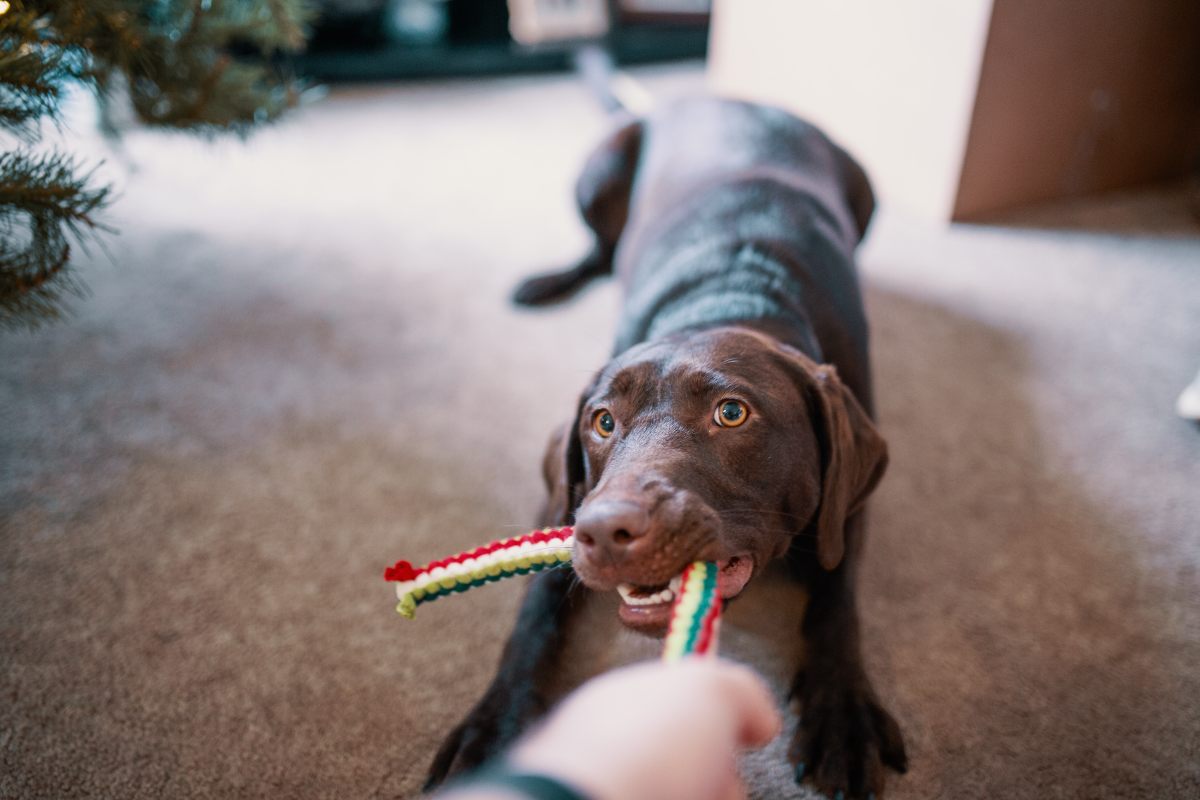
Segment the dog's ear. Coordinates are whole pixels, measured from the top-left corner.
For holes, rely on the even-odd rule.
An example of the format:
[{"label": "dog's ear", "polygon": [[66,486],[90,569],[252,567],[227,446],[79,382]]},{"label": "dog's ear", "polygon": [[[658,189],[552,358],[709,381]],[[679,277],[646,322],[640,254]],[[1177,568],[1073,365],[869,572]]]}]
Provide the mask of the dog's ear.
[{"label": "dog's ear", "polygon": [[816,529],[818,556],[821,565],[828,570],[836,568],[844,556],[846,521],[861,508],[884,474],[888,461],[887,445],[865,410],[850,390],[841,382],[833,365],[818,364],[797,353],[797,363],[808,401],[810,414],[821,454],[821,486],[819,502],[812,525]]},{"label": "dog's ear", "polygon": [[583,405],[590,393],[586,392],[580,399],[575,415],[571,420],[563,424],[551,435],[543,459],[543,475],[547,490],[547,500],[541,516],[541,525],[549,527],[560,527],[573,524],[575,510],[582,498],[584,481],[586,477],[582,446],[579,435],[580,421]]},{"label": "dog's ear", "polygon": [[875,197],[869,180],[865,172],[855,159],[839,147],[834,145],[835,154],[848,205],[854,219],[857,231],[856,243],[864,238],[876,206]]}]

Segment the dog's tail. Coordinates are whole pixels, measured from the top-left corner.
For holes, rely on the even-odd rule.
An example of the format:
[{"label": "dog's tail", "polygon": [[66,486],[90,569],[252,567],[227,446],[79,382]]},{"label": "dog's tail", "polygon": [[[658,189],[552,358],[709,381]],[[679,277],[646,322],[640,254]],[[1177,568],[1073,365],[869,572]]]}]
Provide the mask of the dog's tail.
[{"label": "dog's tail", "polygon": [[587,87],[609,115],[642,117],[649,113],[653,105],[652,96],[640,83],[626,73],[619,70],[608,51],[598,44],[586,44],[574,52],[574,62],[576,70]]}]

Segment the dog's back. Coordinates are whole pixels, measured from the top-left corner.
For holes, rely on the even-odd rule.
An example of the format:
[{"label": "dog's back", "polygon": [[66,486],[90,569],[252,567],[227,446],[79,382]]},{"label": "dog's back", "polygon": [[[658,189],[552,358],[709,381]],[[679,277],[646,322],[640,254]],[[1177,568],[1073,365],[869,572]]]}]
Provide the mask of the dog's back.
[{"label": "dog's back", "polygon": [[[781,109],[753,103],[707,96],[699,96],[671,101],[638,122],[643,127],[630,217],[659,215],[673,204],[687,203],[700,187],[731,183],[750,176],[770,177],[792,186],[828,208],[839,211],[838,223],[849,246],[860,240],[875,205],[867,179],[856,163],[813,125]],[[844,209],[851,218],[841,217]]]},{"label": "dog's back", "polygon": [[866,326],[852,256],[875,207],[870,185],[858,164],[814,126],[778,109],[737,101],[703,97],[671,103],[642,120],[628,212],[615,255],[615,270],[627,291],[614,351],[683,329],[741,323],[767,331],[819,360],[835,364],[861,400],[869,403],[866,368]]}]

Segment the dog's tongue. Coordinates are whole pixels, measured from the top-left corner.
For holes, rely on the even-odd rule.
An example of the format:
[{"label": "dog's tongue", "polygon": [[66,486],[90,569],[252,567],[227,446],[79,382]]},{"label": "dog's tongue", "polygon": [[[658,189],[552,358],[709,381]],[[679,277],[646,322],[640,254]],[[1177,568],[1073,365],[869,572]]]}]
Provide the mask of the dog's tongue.
[{"label": "dog's tongue", "polygon": [[735,556],[718,563],[718,590],[722,599],[730,599],[738,595],[750,579],[753,568],[753,563],[751,559],[745,556]]}]

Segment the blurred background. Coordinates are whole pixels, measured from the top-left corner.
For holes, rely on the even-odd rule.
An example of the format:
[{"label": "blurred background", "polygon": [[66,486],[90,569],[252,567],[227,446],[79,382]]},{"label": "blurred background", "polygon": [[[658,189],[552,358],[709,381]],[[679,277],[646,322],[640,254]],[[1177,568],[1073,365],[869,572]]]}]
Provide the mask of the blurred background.
[{"label": "blurred background", "polygon": [[625,0],[610,3],[603,0],[457,0],[321,0],[309,49],[299,60],[300,71],[324,80],[352,80],[553,71],[569,67],[573,48],[583,43],[601,41],[619,62],[629,64],[703,57],[706,51],[711,7],[708,0]]},{"label": "blurred background", "polygon": [[[0,797],[414,797],[436,745],[485,687],[521,596],[516,582],[431,608],[412,623],[396,619],[382,569],[400,557],[421,561],[529,528],[542,498],[540,467],[544,444],[610,350],[620,291],[604,282],[559,307],[518,312],[507,297],[522,276],[572,262],[590,243],[574,207],[573,184],[584,159],[613,123],[597,85],[650,110],[684,94],[713,91],[783,106],[818,123],[865,164],[882,201],[858,257],[872,331],[878,410],[893,462],[875,498],[860,590],[867,666],[909,740],[912,771],[890,783],[891,797],[1195,797],[1200,790],[1200,428],[1177,415],[1177,401],[1200,367],[1200,5],[1184,0],[915,0],[909,3],[739,0],[434,0],[0,3],[0,527]],[[791,780],[782,739],[744,764],[754,798],[814,798]],[[785,691],[775,635],[736,615],[727,640]]]}]

